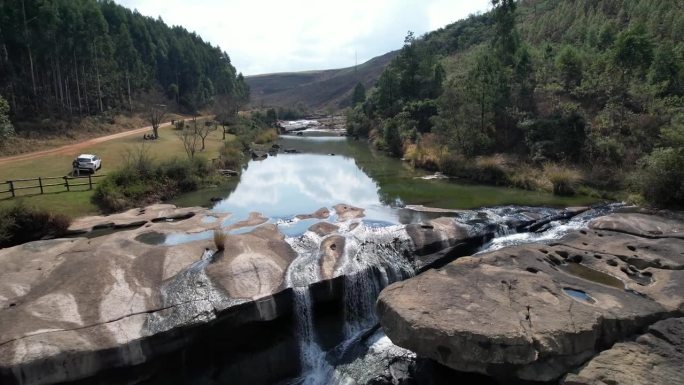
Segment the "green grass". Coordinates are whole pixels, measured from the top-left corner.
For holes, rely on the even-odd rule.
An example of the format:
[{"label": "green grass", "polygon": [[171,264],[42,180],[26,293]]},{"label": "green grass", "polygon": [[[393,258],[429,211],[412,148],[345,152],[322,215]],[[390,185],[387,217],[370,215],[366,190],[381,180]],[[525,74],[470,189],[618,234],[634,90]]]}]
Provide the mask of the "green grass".
[{"label": "green grass", "polygon": [[[160,139],[153,141],[144,141],[141,135],[136,135],[97,144],[89,147],[57,154],[53,154],[33,159],[16,161],[3,164],[0,168],[0,182],[12,179],[16,179],[67,175],[71,170],[71,161],[81,153],[93,153],[99,155],[103,161],[103,168],[95,174],[104,174],[123,166],[126,162],[126,151],[134,151],[142,145],[146,146],[148,152],[154,160],[165,160],[175,158],[185,158],[186,154],[181,141],[171,127],[160,128]],[[60,187],[46,188],[47,194],[37,195],[38,190],[26,190],[19,192],[22,196],[15,199],[3,199],[10,194],[0,194],[0,207],[11,205],[20,199],[25,205],[49,209],[54,212],[61,213],[74,217],[99,213],[98,208],[89,201],[94,191],[64,192],[55,193],[55,191],[65,191]],[[223,143],[221,129],[211,133],[206,142],[206,150],[196,155],[208,159],[216,158]],[[37,182],[28,182],[22,185],[33,185]],[[5,190],[6,185],[2,184],[0,190]]]}]

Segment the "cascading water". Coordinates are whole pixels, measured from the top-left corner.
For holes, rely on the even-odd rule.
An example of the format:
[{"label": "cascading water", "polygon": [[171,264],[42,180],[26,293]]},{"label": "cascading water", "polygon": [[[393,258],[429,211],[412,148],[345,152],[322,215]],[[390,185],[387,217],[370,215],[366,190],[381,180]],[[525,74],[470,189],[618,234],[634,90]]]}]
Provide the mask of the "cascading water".
[{"label": "cascading water", "polygon": [[[336,366],[325,384],[332,385],[356,385],[373,383],[377,382],[378,378],[391,379],[397,383],[403,383],[396,376],[410,376],[408,368],[415,362],[415,354],[392,343],[381,329],[366,338],[358,338],[358,333],[346,342],[347,355],[359,354],[352,359],[346,359],[342,365]],[[623,204],[613,204],[595,208],[569,219],[552,221],[537,232],[517,232],[512,219],[517,214],[509,208],[488,209],[477,214],[469,213],[460,219],[464,222],[478,226],[495,226],[495,237],[481,248],[481,252],[496,250],[505,246],[548,241],[558,239],[570,231],[586,227],[590,220],[622,208]],[[359,293],[348,292],[350,296],[357,295],[361,298],[365,297],[365,289],[359,289]],[[355,300],[345,298],[346,304]]]},{"label": "cascading water", "polygon": [[325,379],[328,378],[332,368],[327,361],[325,354],[315,340],[315,332],[313,324],[312,304],[308,287],[293,287],[295,295],[295,308],[300,351],[300,362],[302,370],[302,376],[294,382],[301,385],[316,385],[325,384]]},{"label": "cascading water", "polygon": [[497,250],[506,247],[531,243],[546,242],[558,239],[564,235],[572,231],[581,229],[586,227],[590,220],[625,207],[621,202],[597,207],[580,214],[569,219],[562,219],[549,222],[540,229],[534,232],[520,232],[510,231],[499,234],[487,243],[481,247],[479,253],[482,253]]},{"label": "cascading water", "polygon": [[298,253],[298,257],[291,263],[287,276],[287,284],[293,287],[295,295],[295,313],[300,350],[301,377],[290,383],[305,385],[320,385],[329,384],[334,374],[334,368],[330,363],[346,353],[349,347],[378,324],[374,308],[375,302],[381,290],[389,284],[413,275],[413,266],[401,256],[397,249],[409,238],[401,226],[392,226],[383,228],[367,227],[361,222],[357,222],[356,228],[351,229],[350,223],[341,224],[341,234],[345,239],[345,247],[335,269],[335,276],[343,275],[344,285],[343,308],[344,312],[343,342],[328,352],[324,351],[316,341],[313,324],[313,310],[308,285],[320,279],[320,244],[326,239],[310,232],[300,237],[287,239],[291,246]]}]

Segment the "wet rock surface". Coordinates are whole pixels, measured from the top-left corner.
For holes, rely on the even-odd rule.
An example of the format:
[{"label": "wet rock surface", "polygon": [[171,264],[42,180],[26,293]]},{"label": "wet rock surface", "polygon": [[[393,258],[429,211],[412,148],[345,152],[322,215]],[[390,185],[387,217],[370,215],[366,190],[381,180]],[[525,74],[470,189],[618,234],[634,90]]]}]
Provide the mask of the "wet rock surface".
[{"label": "wet rock surface", "polygon": [[[72,381],[99,383],[137,383],[144,377],[152,383],[177,383],[192,379],[203,382],[204,376],[242,383],[273,383],[296,375],[301,369],[301,348],[293,332],[297,316],[295,287],[306,287],[311,294],[312,321],[341,339],[355,329],[353,321],[372,313],[372,304],[380,290],[388,284],[411,276],[425,266],[428,254],[431,262],[453,258],[453,254],[437,252],[464,244],[477,247],[503,227],[530,225],[560,211],[548,209],[507,208],[496,211],[471,211],[458,213],[458,217],[433,220],[429,225],[370,227],[363,224],[364,210],[343,204],[335,207],[336,224],[321,221],[300,237],[286,237],[258,213],[251,214],[247,220],[223,227],[224,231],[239,227],[255,227],[242,234],[226,234],[224,251],[217,251],[211,236],[212,230],[222,228],[226,215],[199,208],[182,209],[167,205],[157,205],[110,216],[83,218],[74,223],[72,230],[86,235],[100,227],[120,230],[101,236],[33,242],[0,251],[0,384],[47,384]],[[167,239],[181,233],[185,240],[170,244]],[[327,337],[326,346],[333,346],[341,340]],[[319,210],[314,216],[324,218],[324,210]],[[669,307],[677,306],[676,301],[670,300]]]},{"label": "wet rock surface", "polygon": [[[684,275],[681,266],[684,247],[679,238],[683,222],[658,216],[627,213],[601,217],[591,222],[590,229],[573,231],[551,244],[529,244],[458,259],[444,267],[389,286],[381,293],[377,307],[383,328],[394,343],[458,371],[482,373],[503,380],[554,381],[617,342],[638,334],[657,321],[684,315]],[[600,361],[594,366],[603,368],[605,361]]]}]

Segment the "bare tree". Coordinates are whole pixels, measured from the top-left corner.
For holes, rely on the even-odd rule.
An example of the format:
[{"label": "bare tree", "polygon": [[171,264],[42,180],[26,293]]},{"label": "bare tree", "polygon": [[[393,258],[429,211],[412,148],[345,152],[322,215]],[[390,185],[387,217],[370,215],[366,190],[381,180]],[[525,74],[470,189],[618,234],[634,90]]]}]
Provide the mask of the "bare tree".
[{"label": "bare tree", "polygon": [[177,133],[180,138],[182,142],[187,155],[189,159],[193,160],[196,152],[197,152],[200,140],[202,140],[200,134],[200,130],[195,119],[193,119],[193,124],[187,124],[182,130]]},{"label": "bare tree", "polygon": [[[217,127],[214,123],[210,121],[206,121],[204,125],[200,125],[200,126],[197,130],[198,134],[201,138],[202,146],[200,151],[204,151],[205,149],[205,140],[209,134],[217,129]],[[197,126],[197,122],[195,120],[194,124]]]},{"label": "bare tree", "polygon": [[166,116],[166,105],[160,104],[149,104],[147,107],[147,119],[150,123],[152,125],[154,137],[159,138],[158,130],[161,124],[164,120]]}]

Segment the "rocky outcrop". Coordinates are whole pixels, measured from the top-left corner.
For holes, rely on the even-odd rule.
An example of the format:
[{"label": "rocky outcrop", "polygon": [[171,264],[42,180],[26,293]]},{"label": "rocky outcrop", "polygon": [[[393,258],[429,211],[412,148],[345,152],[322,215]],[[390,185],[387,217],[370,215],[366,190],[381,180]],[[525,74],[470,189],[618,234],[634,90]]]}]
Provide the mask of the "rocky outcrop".
[{"label": "rocky outcrop", "polygon": [[659,385],[684,384],[684,318],[675,318],[658,322],[648,328],[648,332],[640,336],[634,341],[618,343],[611,348],[598,355],[581,368],[577,374],[570,374],[561,382],[565,385],[601,385],[605,384],[624,385],[640,385],[644,384]]},{"label": "rocky outcrop", "polygon": [[611,230],[636,235],[641,237],[656,238],[663,238],[667,237],[684,239],[684,225],[682,221],[674,218],[669,218],[639,213],[631,213],[627,214],[613,214],[598,218],[590,223],[590,228],[601,230]]},{"label": "rocky outcrop", "polygon": [[[173,205],[167,204],[157,204],[142,208],[138,208],[115,214],[104,216],[94,216],[78,218],[73,221],[68,230],[73,235],[83,234],[100,229],[125,229],[139,227],[147,224],[158,223],[164,223],[171,224],[179,221],[183,221],[183,230],[189,232],[197,232],[205,230],[212,227],[210,223],[216,224],[229,215],[208,214],[206,209],[199,207],[179,208]],[[206,219],[211,216],[211,222]]]},{"label": "rocky outcrop", "polygon": [[296,214],[296,218],[301,220],[310,219],[325,219],[329,217],[330,213],[329,209],[324,207],[319,209],[313,213],[309,214],[301,215],[303,214],[297,215]]},{"label": "rocky outcrop", "polygon": [[572,232],[551,245],[537,244],[506,248],[477,256],[461,258],[438,270],[432,270],[411,279],[391,285],[381,293],[377,307],[384,330],[394,343],[456,370],[483,373],[494,377],[541,381],[553,381],[616,342],[640,331],[659,320],[684,314],[684,271],[676,270],[682,262],[683,244],[672,237],[666,242],[650,238],[677,235],[682,223],[670,219],[639,214],[614,214],[596,220],[590,225],[594,229]]},{"label": "rocky outcrop", "polygon": [[[450,249],[460,244],[478,246],[503,226],[530,224],[558,210],[541,210],[538,216],[526,209],[503,210],[497,213],[463,212],[458,217],[436,220],[409,230],[406,226],[368,227],[363,223],[363,209],[339,204],[335,209],[337,216],[315,224],[305,235],[288,239],[258,214],[253,214],[245,221],[225,226],[227,216],[199,208],[179,209],[169,205],[157,205],[110,216],[85,218],[74,222],[72,232],[92,236],[97,229],[107,229],[104,236],[34,242],[0,251],[0,384],[47,384],[72,381],[100,383],[136,383],[145,378],[152,383],[168,383],[170,379],[195,379],[209,375],[224,382],[273,383],[298,374],[300,347],[292,331],[296,330],[293,286],[308,286],[313,308],[313,321],[322,332],[317,337],[326,348],[336,345],[344,335],[344,317],[370,311],[377,292],[387,284],[414,274],[425,262],[424,256],[444,246]],[[212,229],[227,231],[224,251],[217,251],[212,240]],[[365,298],[347,309],[342,302],[357,295]],[[455,257],[453,253],[432,254],[431,261]],[[248,233],[229,232],[238,227],[248,227]]]},{"label": "rocky outcrop", "polygon": [[344,204],[339,204],[333,207],[340,221],[348,221],[348,220],[361,218],[365,216],[364,209]]}]

